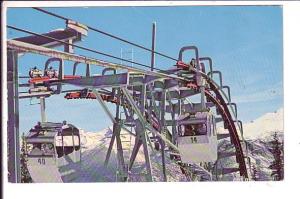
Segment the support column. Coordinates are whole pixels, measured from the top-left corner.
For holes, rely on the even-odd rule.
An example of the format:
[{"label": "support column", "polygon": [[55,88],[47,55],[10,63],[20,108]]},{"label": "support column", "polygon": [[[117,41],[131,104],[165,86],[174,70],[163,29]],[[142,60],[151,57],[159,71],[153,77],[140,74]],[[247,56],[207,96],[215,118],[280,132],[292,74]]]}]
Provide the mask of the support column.
[{"label": "support column", "polygon": [[114,122],[113,134],[114,134],[116,138],[117,150],[117,154],[118,162],[119,166],[118,171],[120,174],[119,179],[122,181],[126,181],[127,179],[127,173],[128,175],[127,169],[125,165],[124,159],[123,152],[122,144],[120,136],[121,126],[119,118],[116,118],[117,122],[115,124]]},{"label": "support column", "polygon": [[8,103],[8,125],[7,129],[8,143],[8,170],[9,174],[8,179],[9,182],[21,182],[20,169],[20,151],[19,128],[19,109],[18,86],[18,55],[15,51],[8,49],[7,53],[7,79],[8,99],[7,97]]},{"label": "support column", "polygon": [[130,157],[129,168],[129,170],[131,170],[136,157],[140,147],[142,144],[142,140],[141,142],[140,136],[138,133],[135,139],[135,143]]},{"label": "support column", "polygon": [[176,127],[177,128],[176,124],[175,115],[175,104],[171,104],[170,102],[170,106],[172,106],[172,110],[171,114],[172,120],[172,143],[175,144],[176,144],[177,135],[177,131]]},{"label": "support column", "polygon": [[[127,168],[125,165],[123,152],[122,143],[120,135],[121,130],[120,111],[120,105],[118,104],[116,104],[116,111],[115,122],[113,128],[113,134],[114,134],[116,138],[117,150],[117,155],[119,167],[119,171],[121,176],[118,178],[122,181],[126,181],[127,179],[128,171],[127,173]],[[121,92],[119,88],[117,91],[117,97],[120,98]]]},{"label": "support column", "polygon": [[[160,104],[160,120],[161,126],[160,133],[163,134],[164,134],[165,128],[165,116],[166,94],[166,90],[163,90],[162,93]],[[167,181],[166,169],[165,160],[165,144],[163,140],[159,138],[160,142],[161,148],[162,164],[163,170],[164,181]]]},{"label": "support column", "polygon": [[86,64],[86,77],[90,77],[90,64]]},{"label": "support column", "polygon": [[[152,176],[152,169],[150,157],[148,147],[146,133],[146,124],[142,121],[140,119],[140,122],[142,125],[141,137],[143,145],[143,149],[146,163],[147,173],[147,181],[153,181]],[[142,85],[141,98],[141,105],[140,110],[141,108],[141,113],[145,114],[143,113],[145,112],[146,94],[146,84],[144,84]]]},{"label": "support column", "polygon": [[114,143],[116,136],[114,133],[115,132],[112,132],[112,136],[110,142],[109,147],[107,151],[105,160],[104,165],[107,166],[108,164],[111,153]]},{"label": "support column", "polygon": [[161,149],[162,161],[163,173],[164,181],[167,182],[166,166],[165,161],[165,145],[164,141],[160,139]]},{"label": "support column", "polygon": [[[156,105],[156,101],[154,97],[155,92],[154,94],[153,89],[153,83],[149,83],[147,87],[148,87],[148,91],[149,91],[151,96],[149,108],[149,113],[148,111],[149,115],[153,114],[150,112],[154,111],[155,114],[158,118],[160,115],[160,110]],[[155,136],[154,132],[151,132],[153,137],[155,137]],[[151,147],[153,146],[151,145],[150,145]]]},{"label": "support column", "polygon": [[[201,85],[200,89],[201,95],[201,109],[202,111],[206,110],[205,94],[205,89],[204,85]],[[202,81],[204,81],[203,79]]]},{"label": "support column", "polygon": [[[107,115],[108,115],[114,125],[116,122],[116,121],[112,114],[110,112],[108,108],[105,104],[105,103],[100,95],[96,89],[94,89],[91,91],[95,94],[96,98]],[[111,153],[115,139],[116,136],[113,131],[112,136],[108,150],[106,155],[106,159],[105,160],[104,165],[107,166]]]},{"label": "support column", "polygon": [[163,90],[162,92],[160,104],[160,116],[161,128],[162,126],[161,131],[162,134],[164,132],[165,122],[165,113],[166,97],[166,90]]},{"label": "support column", "polygon": [[45,109],[46,109],[45,102],[45,97],[40,97],[40,101],[41,115],[41,121],[42,123],[47,122],[46,114]]}]

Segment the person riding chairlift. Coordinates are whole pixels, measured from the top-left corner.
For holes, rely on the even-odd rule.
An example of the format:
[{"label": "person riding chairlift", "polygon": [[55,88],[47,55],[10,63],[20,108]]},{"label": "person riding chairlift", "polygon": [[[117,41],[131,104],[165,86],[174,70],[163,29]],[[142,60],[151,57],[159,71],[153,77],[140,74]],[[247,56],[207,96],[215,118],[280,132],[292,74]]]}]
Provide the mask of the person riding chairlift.
[{"label": "person riding chairlift", "polygon": [[29,76],[32,78],[38,77],[42,77],[42,71],[37,68],[37,66],[36,66],[32,68],[31,68],[29,72]]},{"label": "person riding chairlift", "polygon": [[202,123],[198,123],[200,124],[189,125],[185,125],[185,129],[184,136],[191,136],[206,135],[207,133],[206,124]]},{"label": "person riding chairlift", "polygon": [[58,76],[58,71],[56,70],[51,66],[46,70],[44,71],[44,75],[49,77],[50,78],[57,78]]},{"label": "person riding chairlift", "polygon": [[195,124],[196,131],[196,135],[206,135],[207,134],[207,130],[206,125],[205,123],[200,123],[196,125]]},{"label": "person riding chairlift", "polygon": [[38,137],[36,136],[40,135],[42,127],[41,126],[41,122],[38,122],[36,126],[35,124],[34,128],[31,128],[29,132],[29,135],[27,136],[32,137]]},{"label": "person riding chairlift", "polygon": [[196,68],[196,60],[193,58],[192,58],[189,64],[192,69],[195,68]]},{"label": "person riding chairlift", "polygon": [[[196,69],[196,59],[192,58],[189,64],[191,68],[192,69]],[[205,72],[205,68],[203,63],[200,63],[200,72],[201,70],[204,74]]]},{"label": "person riding chairlift", "polygon": [[52,143],[46,143],[48,144],[44,144],[43,143],[42,148],[44,152],[44,153],[48,155],[48,154],[52,155],[54,152],[54,147]]},{"label": "person riding chairlift", "polygon": [[194,136],[195,134],[195,130],[193,126],[194,125],[185,125],[185,130],[184,128],[185,133],[184,131],[184,136]]}]

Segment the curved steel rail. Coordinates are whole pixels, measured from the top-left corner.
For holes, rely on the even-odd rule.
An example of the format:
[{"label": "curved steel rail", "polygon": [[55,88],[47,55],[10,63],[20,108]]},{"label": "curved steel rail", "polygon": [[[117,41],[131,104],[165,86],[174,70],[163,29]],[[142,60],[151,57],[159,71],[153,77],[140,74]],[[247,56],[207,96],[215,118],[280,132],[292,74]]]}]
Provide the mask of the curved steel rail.
[{"label": "curved steel rail", "polygon": [[220,93],[218,89],[215,85],[208,81],[211,90],[215,93],[216,97],[214,97],[207,89],[205,92],[206,97],[215,104],[220,111],[221,114],[224,121],[228,123],[228,128],[231,140],[233,143],[235,147],[236,151],[236,157],[238,164],[239,162],[240,175],[246,178],[248,178],[246,163],[245,163],[243,150],[240,141],[234,121],[225,101]]}]

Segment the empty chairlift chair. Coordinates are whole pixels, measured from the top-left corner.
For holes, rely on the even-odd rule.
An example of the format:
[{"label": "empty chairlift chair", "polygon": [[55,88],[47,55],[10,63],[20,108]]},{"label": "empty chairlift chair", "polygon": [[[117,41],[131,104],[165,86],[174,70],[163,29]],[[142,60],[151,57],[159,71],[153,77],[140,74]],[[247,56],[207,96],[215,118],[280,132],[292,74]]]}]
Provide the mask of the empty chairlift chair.
[{"label": "empty chairlift chair", "polygon": [[59,171],[59,167],[80,162],[81,157],[80,136],[78,128],[77,128],[71,124],[61,123],[48,123],[38,123],[35,127],[30,130],[29,134],[25,138],[27,159],[28,157],[27,166],[30,174],[34,182],[62,182],[61,175]]},{"label": "empty chairlift chair", "polygon": [[188,113],[181,115],[178,119],[178,132],[179,134],[177,140],[178,147],[180,152],[181,160],[184,163],[190,163],[211,162],[215,162],[217,159],[217,141],[216,128],[214,118],[211,112],[197,112],[196,114],[192,114]]}]

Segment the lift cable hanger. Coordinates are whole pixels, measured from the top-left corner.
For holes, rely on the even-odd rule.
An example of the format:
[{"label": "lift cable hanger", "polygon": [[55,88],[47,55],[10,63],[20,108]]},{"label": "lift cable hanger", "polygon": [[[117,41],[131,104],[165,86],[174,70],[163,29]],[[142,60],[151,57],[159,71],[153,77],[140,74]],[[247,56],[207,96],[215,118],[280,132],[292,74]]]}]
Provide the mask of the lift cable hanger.
[{"label": "lift cable hanger", "polygon": [[[160,52],[155,51],[151,49],[147,48],[143,46],[132,42],[122,38],[106,32],[96,28],[94,28],[90,26],[86,25],[89,29],[99,33],[107,36],[118,40],[123,42],[134,46],[145,50],[161,56],[169,59],[174,61],[178,61],[178,59],[171,57]],[[68,21],[66,20],[73,20],[71,19],[67,18],[52,12],[47,11],[43,9],[35,7],[32,8],[34,9],[52,16]]]}]

